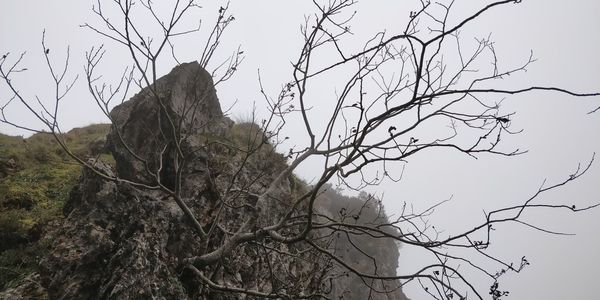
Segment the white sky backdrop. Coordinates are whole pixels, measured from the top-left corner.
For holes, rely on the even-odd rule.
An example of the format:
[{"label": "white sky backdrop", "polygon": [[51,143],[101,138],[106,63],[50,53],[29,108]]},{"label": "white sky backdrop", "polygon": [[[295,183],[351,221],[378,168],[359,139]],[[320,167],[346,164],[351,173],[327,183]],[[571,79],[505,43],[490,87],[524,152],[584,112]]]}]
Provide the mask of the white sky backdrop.
[{"label": "white sky backdrop", "polygon": [[[525,129],[522,134],[503,139],[504,145],[529,150],[527,154],[512,158],[505,158],[482,155],[478,161],[450,151],[427,151],[411,159],[399,184],[387,183],[371,191],[385,196],[384,203],[389,214],[397,213],[405,200],[420,209],[451,196],[453,200],[439,209],[431,222],[450,233],[467,229],[483,219],[483,211],[521,202],[534,193],[545,178],[551,183],[565,178],[581,163],[585,164],[595,152],[600,154],[600,113],[589,115],[585,113],[600,105],[600,98],[580,99],[552,93],[532,93],[506,99],[502,112],[518,112],[512,120],[512,129]],[[532,49],[538,61],[524,74],[518,74],[506,81],[507,86],[518,88],[530,85],[555,85],[581,92],[600,90],[600,2],[593,0],[564,1],[556,0],[526,0],[518,5],[508,5],[485,15],[462,32],[463,39],[486,36],[491,32],[501,64],[522,63]],[[512,293],[508,299],[596,299],[600,259],[599,210],[576,214],[548,211],[526,214],[526,220],[548,229],[573,233],[578,236],[552,236],[514,225],[499,226],[493,239],[492,251],[517,263],[524,254],[532,264],[519,275],[507,274],[501,282]],[[297,58],[301,41],[299,30],[304,15],[314,11],[309,1],[231,1],[231,11],[236,18],[221,48],[225,56],[241,44],[247,56],[237,76],[219,87],[218,93],[224,108],[238,101],[232,112],[233,119],[249,116],[254,101],[260,110],[264,104],[258,92],[257,69],[260,68],[266,90],[274,95],[291,74],[290,61]],[[83,73],[84,53],[90,46],[106,43],[110,50],[113,44],[77,26],[85,22],[94,22],[90,1],[76,0],[47,1],[37,0],[0,0],[0,52],[15,55],[25,50],[29,51],[23,64],[30,70],[15,77],[16,86],[27,95],[47,95],[51,90],[41,51],[40,39],[44,27],[52,57],[58,64],[64,57],[66,46],[71,45],[71,74]],[[360,3],[352,28],[356,34],[351,40],[363,41],[378,31],[386,29],[390,33],[402,32],[410,10],[416,8],[416,1],[369,0]],[[63,105],[61,121],[64,130],[106,121],[89,97],[82,76],[78,85]],[[546,195],[542,201],[572,203],[581,206],[599,201],[600,162],[596,162],[587,175],[571,185]],[[207,21],[202,34],[177,41],[181,61],[197,60],[201,52],[200,46],[221,2],[204,1],[202,15]],[[401,250],[400,271],[410,272],[429,260],[413,249],[405,247]],[[119,74],[126,61],[121,51],[111,50],[105,62],[106,78],[110,80]],[[449,22],[462,18],[489,2],[457,0]],[[16,108],[8,115],[14,120],[30,125],[35,123],[25,112]],[[413,284],[404,290],[413,300],[424,299],[418,287]],[[299,126],[292,126],[284,133],[301,145]],[[298,173],[309,180],[316,175],[310,171],[317,166],[313,163],[299,169]],[[0,124],[0,132],[12,134],[24,133]],[[331,93],[330,86],[315,86],[316,92]],[[0,101],[6,101],[6,85],[0,85]],[[163,75],[174,66],[169,61],[160,68]],[[313,116],[317,121],[321,117],[316,109]]]}]

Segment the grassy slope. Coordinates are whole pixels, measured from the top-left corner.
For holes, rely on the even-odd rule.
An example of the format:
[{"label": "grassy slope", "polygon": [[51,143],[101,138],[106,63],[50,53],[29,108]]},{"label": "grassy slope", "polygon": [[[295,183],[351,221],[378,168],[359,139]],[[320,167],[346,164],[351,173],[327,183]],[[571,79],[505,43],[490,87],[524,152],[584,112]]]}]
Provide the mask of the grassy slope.
[{"label": "grassy slope", "polygon": [[[36,134],[26,139],[0,134],[0,290],[12,286],[27,275],[36,270],[39,257],[47,247],[38,242],[43,227],[51,221],[62,217],[61,211],[71,189],[77,181],[81,167],[68,157],[56,144],[53,137],[47,134]],[[92,125],[87,127],[74,129],[63,136],[75,154],[84,156],[89,155],[89,146],[95,141],[105,136],[108,131],[108,125]]]}]

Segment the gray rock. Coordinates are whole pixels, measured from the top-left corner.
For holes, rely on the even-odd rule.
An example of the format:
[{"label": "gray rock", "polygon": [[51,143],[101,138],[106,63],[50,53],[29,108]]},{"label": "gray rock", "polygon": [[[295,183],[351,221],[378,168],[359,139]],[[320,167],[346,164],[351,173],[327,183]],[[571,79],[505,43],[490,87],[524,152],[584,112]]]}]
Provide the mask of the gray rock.
[{"label": "gray rock", "polygon": [[[117,162],[117,174],[124,179],[144,181],[152,181],[147,171],[156,172],[159,166],[160,152],[165,146],[172,152],[173,148],[172,141],[177,140],[184,136],[190,136],[181,147],[195,148],[199,145],[192,145],[193,136],[209,132],[215,134],[222,134],[232,122],[224,117],[222,112],[210,74],[196,62],[178,65],[167,75],[159,79],[152,85],[144,89],[129,100],[115,107],[110,114],[114,125],[107,138],[108,147]],[[173,167],[168,159],[163,159],[165,173],[169,172]]]}]

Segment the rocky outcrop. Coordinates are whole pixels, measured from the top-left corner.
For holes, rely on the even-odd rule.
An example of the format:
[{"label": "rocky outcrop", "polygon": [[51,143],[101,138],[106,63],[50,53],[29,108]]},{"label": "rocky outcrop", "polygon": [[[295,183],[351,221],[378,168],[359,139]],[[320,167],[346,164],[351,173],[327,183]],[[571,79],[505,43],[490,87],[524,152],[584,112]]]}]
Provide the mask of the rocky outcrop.
[{"label": "rocky outcrop", "polygon": [[[222,113],[210,75],[197,63],[182,64],[128,101],[114,108],[110,115],[114,124],[107,138],[107,145],[116,163],[113,167],[95,159],[89,162],[104,174],[115,175],[125,180],[107,181],[91,170],[85,170],[64,208],[65,220],[45,236],[51,250],[41,262],[40,279],[50,299],[256,299],[262,296],[219,291],[223,287],[237,287],[243,290],[254,290],[288,294],[295,298],[316,294],[326,294],[337,299],[362,299],[370,293],[372,299],[405,299],[397,282],[385,283],[370,283],[373,293],[355,277],[340,275],[344,270],[332,266],[332,261],[305,243],[282,244],[265,238],[239,245],[215,264],[197,267],[200,275],[186,268],[185,259],[214,251],[239,228],[249,214],[255,213],[252,209],[256,194],[262,193],[280,171],[286,167],[286,159],[271,147],[256,124],[234,124]],[[284,213],[294,195],[301,193],[305,187],[291,175],[271,196],[268,218],[276,218]],[[155,186],[157,181],[167,188],[180,191],[181,198],[190,209],[210,238],[201,239],[182,210],[171,197],[159,189],[143,188],[131,182]],[[393,254],[380,263],[380,274],[394,275],[397,264],[397,249],[393,243],[384,247]],[[337,207],[320,207],[323,213],[333,216],[338,211]],[[377,259],[381,256],[380,246],[371,246],[370,254]],[[358,261],[350,263],[365,272],[372,272]],[[208,278],[219,286],[207,287],[202,278]],[[348,252],[341,257],[350,259],[354,252]],[[174,172],[180,164],[184,166],[178,174]],[[267,221],[264,215],[257,225]],[[343,245],[344,241],[340,239],[336,243]]]},{"label": "rocky outcrop", "polygon": [[[191,155],[190,162],[195,163],[198,155],[192,151],[199,149],[202,142],[197,137],[207,133],[215,135],[222,135],[231,125],[231,121],[224,117],[209,73],[196,62],[179,65],[167,75],[157,80],[155,84],[143,90],[131,99],[115,107],[110,114],[112,122],[115,126],[107,138],[109,148],[117,162],[116,166],[118,175],[125,179],[151,182],[155,178],[148,178],[148,170],[153,171],[158,170],[162,151],[167,146],[166,153],[172,152],[174,146],[171,141],[178,140],[183,136],[187,136],[182,147]],[[168,157],[161,160],[167,165],[162,166],[163,174],[169,174],[173,167],[170,163],[172,159]]]}]

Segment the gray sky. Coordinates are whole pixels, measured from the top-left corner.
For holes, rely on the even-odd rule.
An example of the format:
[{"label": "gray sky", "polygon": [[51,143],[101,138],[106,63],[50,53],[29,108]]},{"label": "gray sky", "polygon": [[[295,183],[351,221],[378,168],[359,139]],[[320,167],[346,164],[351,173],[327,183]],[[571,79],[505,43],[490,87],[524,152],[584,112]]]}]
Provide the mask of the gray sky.
[{"label": "gray sky", "polygon": [[[503,112],[517,111],[511,122],[514,129],[524,129],[522,134],[503,139],[504,145],[529,150],[527,154],[512,158],[504,158],[485,155],[476,160],[450,151],[429,151],[412,158],[406,167],[401,183],[385,183],[371,192],[384,195],[386,210],[391,214],[398,213],[404,200],[421,209],[452,196],[452,201],[439,209],[431,222],[450,233],[468,229],[483,219],[483,211],[521,202],[533,194],[546,178],[550,184],[563,179],[575,170],[578,163],[585,164],[600,147],[597,130],[600,126],[600,113],[589,115],[585,113],[600,105],[600,99],[579,99],[551,93],[533,93],[505,99]],[[499,85],[516,88],[531,85],[556,85],[577,91],[600,91],[598,71],[600,67],[600,2],[591,0],[568,1],[550,0],[526,0],[518,5],[508,5],[484,16],[463,31],[463,38],[487,36],[491,31],[501,63],[508,65],[524,61],[532,49],[538,61],[523,74],[516,74]],[[576,233],[576,236],[551,236],[517,225],[498,227],[491,251],[516,263],[524,254],[532,264],[519,275],[507,274],[501,283],[512,292],[508,299],[593,299],[597,297],[594,282],[600,269],[600,237],[597,233],[599,210],[575,215],[552,211],[530,213],[525,216],[532,224],[553,230]],[[257,71],[259,67],[267,91],[274,94],[291,75],[290,61],[297,57],[300,43],[299,26],[305,14],[313,11],[309,1],[232,1],[231,9],[237,20],[226,35],[221,49],[228,54],[241,44],[247,57],[236,77],[217,88],[223,107],[228,107],[238,100],[232,111],[233,118],[247,118],[254,101],[261,112],[264,104],[258,92]],[[44,28],[52,56],[58,63],[63,59],[67,44],[71,47],[71,74],[83,74],[83,54],[90,46],[105,42],[110,50],[114,45],[77,26],[92,19],[91,1],[71,0],[54,1],[32,0],[27,1],[1,0],[0,5],[0,53],[28,51],[24,64],[30,71],[14,78],[18,88],[28,95],[46,96],[51,90],[40,48],[41,33]],[[356,33],[348,45],[360,47],[359,43],[378,31],[401,32],[416,1],[371,0],[360,3],[353,28]],[[595,163],[587,175],[570,185],[545,195],[540,201],[551,203],[565,202],[581,206],[599,201],[600,163]],[[61,120],[64,129],[106,121],[87,94],[82,76],[73,92],[63,105]],[[204,30],[199,37],[178,41],[179,56],[183,62],[198,59]],[[405,246],[401,251],[400,270],[410,271],[431,260],[414,249]],[[120,73],[126,61],[121,51],[111,50],[106,61],[106,78],[111,79]],[[456,21],[488,2],[457,0],[450,21]],[[9,117],[29,125],[34,121],[22,110],[14,108]],[[205,7],[199,15],[214,18],[217,7],[212,3],[200,3]],[[309,181],[316,163],[309,163],[297,171]],[[300,144],[303,134],[292,126],[284,132]],[[415,284],[404,290],[410,298],[421,299],[422,295]],[[325,83],[314,87],[317,93],[329,96],[333,88]],[[0,133],[19,134],[23,133],[0,124]],[[6,86],[0,84],[0,101],[6,101]],[[167,61],[161,70],[165,74],[174,66]],[[323,116],[316,112],[312,116],[316,121]]]}]

